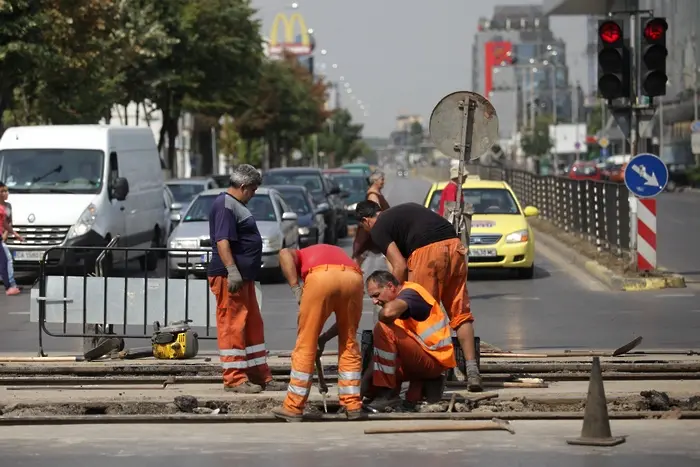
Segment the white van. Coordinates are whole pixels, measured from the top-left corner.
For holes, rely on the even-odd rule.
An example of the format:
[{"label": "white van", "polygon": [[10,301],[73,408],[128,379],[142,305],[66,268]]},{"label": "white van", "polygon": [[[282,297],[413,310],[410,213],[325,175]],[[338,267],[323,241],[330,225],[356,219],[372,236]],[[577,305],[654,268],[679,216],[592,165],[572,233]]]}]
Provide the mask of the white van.
[{"label": "white van", "polygon": [[[164,181],[159,153],[151,130],[147,128],[117,127],[102,125],[8,127],[0,140],[0,178],[9,188],[15,229],[24,237],[24,243],[8,239],[8,245],[13,256],[16,270],[37,270],[44,252],[55,246],[102,247],[119,235],[117,247],[145,248],[165,245],[167,230],[164,212]],[[55,250],[46,257],[48,266],[84,267],[92,273],[99,250]],[[140,259],[142,269],[155,270],[159,255],[142,252],[129,252],[128,259]],[[117,254],[108,256],[103,268],[106,275],[113,262],[124,258]]]}]

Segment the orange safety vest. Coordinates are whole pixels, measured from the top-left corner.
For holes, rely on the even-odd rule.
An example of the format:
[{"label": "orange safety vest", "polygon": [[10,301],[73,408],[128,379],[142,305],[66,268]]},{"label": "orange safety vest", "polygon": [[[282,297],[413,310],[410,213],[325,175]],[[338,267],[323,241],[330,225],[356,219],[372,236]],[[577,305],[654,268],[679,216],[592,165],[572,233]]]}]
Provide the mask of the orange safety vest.
[{"label": "orange safety vest", "polygon": [[402,289],[408,289],[416,291],[426,302],[432,306],[428,319],[424,321],[418,321],[411,319],[398,319],[394,321],[394,324],[402,328],[413,338],[432,356],[446,368],[452,368],[456,367],[456,363],[449,322],[446,318],[439,304],[424,287],[419,284],[411,282],[404,282]]}]

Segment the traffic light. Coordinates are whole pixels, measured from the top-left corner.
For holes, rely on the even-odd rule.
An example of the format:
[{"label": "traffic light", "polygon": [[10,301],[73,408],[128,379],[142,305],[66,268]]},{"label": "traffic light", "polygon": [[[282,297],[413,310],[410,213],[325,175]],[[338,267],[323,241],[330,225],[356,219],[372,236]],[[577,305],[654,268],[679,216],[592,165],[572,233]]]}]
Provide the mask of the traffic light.
[{"label": "traffic light", "polygon": [[666,33],[668,28],[668,24],[665,18],[655,17],[646,21],[642,31],[640,74],[642,94],[650,97],[666,95],[666,84],[668,80],[666,72],[666,63],[668,52],[666,45]]},{"label": "traffic light", "polygon": [[598,89],[601,96],[609,100],[624,97],[631,97],[631,73],[629,48],[625,45],[623,24],[622,20],[599,20],[598,31]]}]

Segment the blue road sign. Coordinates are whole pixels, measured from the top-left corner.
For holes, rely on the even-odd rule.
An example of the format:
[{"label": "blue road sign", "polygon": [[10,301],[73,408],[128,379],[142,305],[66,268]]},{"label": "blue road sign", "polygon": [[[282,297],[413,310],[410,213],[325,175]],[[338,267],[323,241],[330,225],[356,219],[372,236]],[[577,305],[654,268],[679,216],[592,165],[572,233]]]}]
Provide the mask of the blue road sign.
[{"label": "blue road sign", "polygon": [[668,182],[669,176],[668,169],[661,159],[655,155],[648,153],[643,153],[637,155],[630,160],[625,170],[624,177],[625,183],[630,192],[640,198],[651,198],[655,197],[664,190]]},{"label": "blue road sign", "polygon": [[609,156],[609,152],[608,147],[601,147],[600,151],[600,155],[603,159],[604,158]]}]

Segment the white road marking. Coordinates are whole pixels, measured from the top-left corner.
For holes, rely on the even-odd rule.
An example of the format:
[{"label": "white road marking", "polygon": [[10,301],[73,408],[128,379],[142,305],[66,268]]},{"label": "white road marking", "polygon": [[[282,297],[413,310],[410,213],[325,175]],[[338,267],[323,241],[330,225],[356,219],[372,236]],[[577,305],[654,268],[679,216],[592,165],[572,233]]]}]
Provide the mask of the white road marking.
[{"label": "white road marking", "polygon": [[535,300],[540,300],[540,298],[538,297],[530,297],[510,296],[503,296],[505,297],[500,297],[501,299],[506,300],[516,301]]}]

